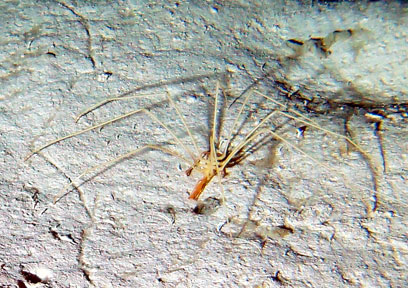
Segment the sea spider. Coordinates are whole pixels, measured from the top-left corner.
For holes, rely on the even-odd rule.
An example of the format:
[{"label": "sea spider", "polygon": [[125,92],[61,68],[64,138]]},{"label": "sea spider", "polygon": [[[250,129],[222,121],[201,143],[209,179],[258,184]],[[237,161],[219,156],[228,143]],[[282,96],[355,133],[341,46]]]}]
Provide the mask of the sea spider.
[{"label": "sea spider", "polygon": [[[145,145],[104,163],[96,165],[87,169],[66,186],[61,191],[54,199],[54,203],[60,199],[75,183],[90,173],[110,167],[114,164],[144,151],[157,150],[177,157],[189,163],[189,167],[185,172],[188,177],[194,171],[203,175],[190,194],[189,198],[197,200],[214,177],[218,177],[220,184],[222,179],[227,173],[226,169],[235,166],[268,141],[273,139],[277,140],[298,151],[312,160],[323,166],[325,166],[277,133],[271,122],[273,116],[282,116],[311,127],[319,129],[330,135],[339,137],[344,139],[361,151],[363,150],[349,138],[323,128],[315,122],[292,109],[288,109],[285,105],[273,99],[269,96],[254,90],[247,91],[244,95],[243,100],[227,137],[222,138],[220,115],[220,109],[227,110],[227,96],[218,82],[215,90],[210,133],[208,141],[208,150],[201,153],[185,118],[170,93],[166,93],[167,100],[176,112],[194,147],[195,153],[186,145],[174,131],[147,108],[138,109],[106,121],[49,142],[35,149],[27,156],[26,160],[35,154],[48,147],[61,141],[104,126],[139,113],[145,113],[154,121],[165,129],[182,149],[190,156],[190,160],[173,149],[168,148],[162,145],[152,144]],[[249,99],[256,96],[260,97],[264,102],[273,103],[277,108],[267,112],[264,117],[256,122],[252,121],[252,128],[248,128],[246,133],[240,132],[244,124],[249,121],[247,116],[243,119]],[[86,114],[110,102],[128,100],[143,96],[140,95],[134,96],[110,98],[91,107],[77,117],[76,122]],[[223,95],[223,108],[219,108],[220,104],[220,90]],[[223,199],[224,192],[221,184]]]}]

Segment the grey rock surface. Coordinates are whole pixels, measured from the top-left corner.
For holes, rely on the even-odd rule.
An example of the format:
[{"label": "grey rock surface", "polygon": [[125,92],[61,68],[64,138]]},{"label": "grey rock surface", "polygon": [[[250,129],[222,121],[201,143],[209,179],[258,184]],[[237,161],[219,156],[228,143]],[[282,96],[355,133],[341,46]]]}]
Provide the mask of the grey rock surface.
[{"label": "grey rock surface", "polygon": [[[0,6],[0,225],[0,287],[373,287],[407,287],[408,243],[407,239],[408,143],[407,114],[408,36],[408,6],[402,2],[337,3],[330,6],[311,1],[301,4],[297,1],[181,1],[1,1]],[[281,116],[272,121],[275,126],[285,126],[280,135],[305,152],[307,156],[281,141],[270,141],[239,164],[230,168],[224,178],[212,181],[202,195],[200,205],[216,204],[223,191],[226,201],[217,209],[204,209],[201,214],[193,213],[197,203],[187,197],[201,177],[197,172],[188,177],[184,173],[191,165],[178,157],[154,150],[141,153],[96,173],[92,173],[67,194],[60,195],[61,189],[85,170],[148,144],[162,145],[190,158],[168,131],[145,113],[138,113],[125,119],[55,144],[24,160],[30,151],[52,140],[131,111],[146,107],[194,152],[194,146],[174,108],[166,100],[166,91],[174,98],[199,146],[196,156],[207,150],[217,82],[223,87],[229,104],[247,89],[261,92],[312,119],[321,127],[352,138],[367,154],[354,148],[344,139],[310,127],[301,134],[304,125]],[[251,128],[277,106],[254,94],[244,111],[254,111],[244,120]],[[244,99],[242,95],[221,117],[218,124],[230,129]],[[145,95],[132,99],[112,102],[87,114],[76,123],[74,119],[79,113],[106,98]]]}]

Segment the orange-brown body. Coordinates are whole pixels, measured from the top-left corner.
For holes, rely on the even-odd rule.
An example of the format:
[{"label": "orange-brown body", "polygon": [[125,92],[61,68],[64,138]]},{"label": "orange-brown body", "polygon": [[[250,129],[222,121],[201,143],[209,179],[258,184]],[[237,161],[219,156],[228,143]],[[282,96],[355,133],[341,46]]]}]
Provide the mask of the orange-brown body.
[{"label": "orange-brown body", "polygon": [[201,194],[204,190],[208,183],[212,180],[213,176],[207,177],[208,176],[204,176],[196,185],[194,189],[191,193],[189,197],[189,199],[198,200]]}]

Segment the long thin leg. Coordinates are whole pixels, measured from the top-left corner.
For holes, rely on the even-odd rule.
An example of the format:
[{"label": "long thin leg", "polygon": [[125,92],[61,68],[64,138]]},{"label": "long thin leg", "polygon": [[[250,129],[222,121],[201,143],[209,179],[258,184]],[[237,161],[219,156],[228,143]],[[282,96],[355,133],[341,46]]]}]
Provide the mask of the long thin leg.
[{"label": "long thin leg", "polygon": [[277,112],[273,111],[252,129],[239,144],[235,147],[234,148],[228,156],[223,162],[222,168],[221,170],[225,168],[231,160],[232,159],[234,158],[237,153],[242,150],[244,146],[245,146],[257,136],[261,133],[256,133],[257,130],[267,121]]},{"label": "long thin leg", "polygon": [[192,152],[179,138],[169,127],[160,120],[152,113],[150,111],[146,110],[143,109],[145,113],[149,115],[151,119],[152,119],[155,121],[168,131],[176,141],[184,150],[186,152],[189,154],[193,162],[194,162],[195,158],[194,154]]},{"label": "long thin leg", "polygon": [[[340,134],[334,132],[324,128],[312,120],[304,116],[300,113],[292,109],[288,109],[287,111],[294,114],[299,117],[292,116],[288,113],[277,110],[272,112],[266,117],[254,128],[245,136],[244,140],[239,143],[229,154],[227,158],[223,162],[221,167],[220,165],[220,170],[224,169],[233,158],[247,145],[262,133],[266,133],[270,134],[275,138],[283,142],[288,146],[294,149],[313,161],[314,162],[330,171],[332,170],[329,167],[318,161],[302,150],[295,145],[292,144],[284,138],[275,132],[270,129],[266,128],[261,128],[264,123],[272,117],[276,113],[288,118],[304,124],[311,127],[318,129],[330,135],[344,139],[354,146],[365,156],[368,154],[356,143],[350,138]],[[281,107],[286,109],[287,107],[281,103],[273,99],[272,98],[257,91],[254,92],[259,95],[271,101]],[[241,110],[242,112],[243,107],[242,105]]]},{"label": "long thin leg", "polygon": [[[115,101],[119,101],[145,97],[153,94],[142,94],[138,95],[125,97],[116,97],[107,99],[96,104],[86,110],[80,114],[76,118],[76,122],[82,117],[88,113],[108,103]],[[146,109],[139,109],[146,113],[168,131],[190,156],[193,160],[195,159],[194,155],[188,147],[184,145],[176,135],[169,129],[167,125],[166,125],[156,117],[151,112]],[[182,121],[185,128],[192,141],[198,155],[199,153],[198,147],[194,138],[190,130],[187,125],[185,120],[177,106],[171,96],[169,92],[166,92],[166,96],[173,106]],[[165,95],[163,94],[156,94],[159,95]]]},{"label": "long thin leg", "polygon": [[[367,155],[368,153],[364,150],[356,143],[351,139],[348,137],[335,132],[329,130],[322,127],[317,123],[311,119],[292,109],[288,109],[287,111],[296,115],[297,116],[293,116],[285,112],[279,111],[276,112],[286,117],[291,119],[322,131],[333,136],[341,138],[345,140],[358,149],[363,155]],[[253,91],[257,94],[267,99],[281,107],[286,109],[287,107],[283,104],[279,102],[264,94],[257,91]]]},{"label": "long thin leg", "polygon": [[[209,146],[210,151],[209,158],[210,167],[207,167],[211,170],[206,172],[209,173],[204,178],[200,180],[196,187],[193,191],[189,198],[192,199],[197,200],[203,191],[206,186],[212,179],[216,175],[217,175],[220,186],[222,189],[222,202],[225,203],[225,195],[223,187],[221,184],[221,173],[222,169],[220,169],[220,163],[218,162],[218,158],[216,146],[215,142],[216,140],[216,136],[218,113],[218,100],[220,87],[217,81],[215,95],[213,116],[212,123],[212,129],[209,141]],[[215,169],[215,171],[212,170]]]},{"label": "long thin leg", "polygon": [[[348,138],[344,136],[323,128],[314,123],[310,123],[305,120],[299,119],[289,114],[279,111],[273,111],[268,115],[260,122],[249,132],[247,134],[243,140],[229,153],[228,157],[223,161],[223,165],[220,168],[221,170],[225,168],[232,159],[247,145],[257,137],[261,134],[266,132],[270,134],[277,139],[283,142],[290,147],[291,147],[304,155],[315,162],[329,170],[329,168],[325,165],[318,161],[303,151],[295,145],[292,144],[281,136],[275,132],[270,129],[264,128],[260,129],[269,119],[277,113],[282,114],[282,115],[291,119],[298,120],[306,125],[311,126],[318,129],[321,128],[321,130],[330,134],[338,136],[342,136],[342,138]],[[283,105],[278,102],[278,104]],[[272,101],[276,102],[275,100]]]},{"label": "long thin leg", "polygon": [[214,166],[216,174],[220,175],[219,163],[218,162],[216,144],[215,145],[216,139],[217,120],[218,118],[218,98],[220,86],[219,88],[219,82],[217,82],[216,87],[215,95],[213,116],[212,123],[212,129],[209,141],[209,146],[210,152],[209,159],[212,167],[213,166]]},{"label": "long thin leg", "polygon": [[217,81],[216,85],[215,98],[214,105],[214,109],[212,123],[212,132],[211,130],[212,137],[209,137],[214,141],[216,141],[217,118],[218,116],[218,95],[220,87],[219,88],[219,84]]},{"label": "long thin leg", "polygon": [[231,160],[240,151],[249,143],[254,140],[254,139],[260,135],[265,133],[270,134],[275,138],[286,144],[288,146],[299,152],[317,164],[325,168],[329,171],[332,171],[329,167],[312,157],[301,149],[284,138],[277,133],[268,128],[262,128],[257,131],[245,140],[238,144],[237,147],[241,147],[239,149],[235,149],[230,153],[228,158],[223,161],[223,165],[221,166],[221,170],[225,168]]},{"label": "long thin leg", "polygon": [[[108,103],[115,101],[119,101],[132,99],[139,98],[145,98],[146,96],[150,96],[153,94],[142,94],[138,95],[125,97],[115,97],[107,99],[96,104],[92,106],[78,115],[75,119],[76,123],[80,118],[94,110]],[[185,128],[192,141],[198,155],[199,154],[199,150],[195,140],[188,126],[177,105],[176,105],[169,92],[164,93],[166,94],[156,94],[159,95],[166,95],[167,98],[173,106],[182,121]],[[166,125],[165,125],[155,117],[154,117],[156,121],[172,134],[174,138],[178,138],[174,134],[170,132]],[[194,160],[194,155],[187,147],[182,144],[177,140],[183,147],[190,155]],[[150,117],[153,114],[148,113]]]},{"label": "long thin leg", "polygon": [[[182,122],[195,148],[197,156],[198,155],[200,154],[196,141],[192,134],[191,131],[188,126],[178,107],[172,98],[169,92],[167,92],[167,96],[169,100],[175,109]],[[195,158],[193,157],[192,157],[193,159]]]},{"label": "long thin leg", "polygon": [[25,157],[25,161],[35,154],[52,145],[62,141],[82,134],[87,132],[120,120],[131,116],[138,113],[143,112],[149,115],[151,119],[155,120],[158,123],[168,131],[173,137],[183,148],[191,157],[194,161],[195,158],[194,155],[189,148],[185,146],[181,141],[168,126],[158,119],[154,114],[149,111],[145,109],[138,109],[106,121],[92,126],[87,128],[70,134],[54,140],[47,143],[41,146],[30,153]]},{"label": "long thin leg", "polygon": [[[216,139],[216,131],[217,127],[216,122],[218,118],[218,99],[220,86],[219,88],[219,82],[217,82],[216,87],[215,96],[214,107],[212,129],[212,134],[210,137],[210,160],[213,166],[214,165],[215,165],[216,175],[218,175],[218,179],[221,187],[221,171],[224,169],[220,169],[220,164],[218,161],[217,152],[215,143]],[[223,201],[224,203],[225,198],[224,191],[222,187],[222,196]]]},{"label": "long thin leg", "polygon": [[252,95],[252,91],[248,91],[247,94],[247,95],[244,99],[244,101],[241,106],[239,111],[235,119],[231,129],[230,130],[229,136],[226,138],[228,139],[227,142],[226,147],[229,147],[230,143],[230,142],[233,137],[232,135],[235,130],[235,128],[237,125],[240,117],[248,101],[250,96]]},{"label": "long thin leg", "polygon": [[[169,127],[160,120],[151,112],[145,109],[138,109],[128,113],[84,129],[59,138],[49,142],[31,152],[25,159],[26,160],[46,148],[61,141],[74,137],[84,133],[98,128],[141,112],[145,113],[153,120],[159,124],[169,132],[176,141],[190,156],[193,161],[195,160],[194,154],[191,151],[177,136]],[[60,193],[54,198],[54,203],[63,196],[66,190],[70,188],[73,184],[84,176],[103,167],[108,167],[140,152],[147,149],[155,149],[178,157],[188,163],[189,161],[177,152],[157,145],[147,145],[131,151],[108,162],[94,166],[86,170],[82,173],[70,183],[64,187]],[[198,149],[194,139],[184,119],[177,106],[168,94],[169,99],[172,103],[181,119],[197,150]],[[80,117],[106,103],[117,100],[123,100],[126,98],[111,98],[95,105],[80,115]],[[125,97],[128,99],[137,97],[135,95],[131,97]]]},{"label": "long thin leg", "polygon": [[59,199],[66,195],[69,188],[75,185],[77,187],[81,186],[81,184],[77,185],[79,184],[75,183],[85,176],[95,171],[108,168],[115,164],[133,156],[146,150],[158,150],[163,152],[177,157],[183,160],[188,163],[188,160],[178,153],[170,149],[157,145],[149,144],[129,152],[104,163],[96,165],[92,167],[87,169],[74,179],[70,183],[63,187],[59,193],[54,197],[54,204],[59,201]]},{"label": "long thin leg", "polygon": [[92,126],[87,128],[70,134],[54,140],[47,143],[41,146],[30,153],[25,157],[24,161],[28,160],[29,158],[46,148],[52,145],[62,141],[79,135],[98,128],[120,120],[141,112],[145,110],[142,109],[138,109],[128,113],[109,120]]},{"label": "long thin leg", "polygon": [[[75,122],[78,122],[80,118],[104,105],[110,103],[110,102],[126,100],[140,98],[145,98],[146,96],[150,96],[154,94],[139,94],[139,95],[123,97],[115,97],[106,99],[90,107],[84,111],[79,114],[75,119]],[[159,93],[154,95],[165,95]]]},{"label": "long thin leg", "polygon": [[267,131],[274,137],[279,140],[281,141],[293,149],[299,152],[303,155],[311,160],[317,164],[325,168],[329,171],[331,170],[330,168],[321,162],[317,160],[311,156],[295,145],[291,143],[287,140],[275,132],[269,129]]}]

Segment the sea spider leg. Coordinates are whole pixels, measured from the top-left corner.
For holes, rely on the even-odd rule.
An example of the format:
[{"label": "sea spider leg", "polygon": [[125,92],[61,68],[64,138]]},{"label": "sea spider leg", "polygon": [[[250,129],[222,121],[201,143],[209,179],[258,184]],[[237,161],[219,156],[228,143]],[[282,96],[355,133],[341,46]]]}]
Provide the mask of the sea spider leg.
[{"label": "sea spider leg", "polygon": [[[194,161],[195,157],[191,150],[187,147],[173,131],[165,124],[154,115],[154,114],[147,110],[145,110],[143,111],[147,114],[154,120],[158,123],[169,132],[176,141],[190,156],[193,161]],[[170,96],[169,94],[169,98],[170,100]],[[194,143],[194,139],[192,139],[193,141]],[[188,160],[187,162],[189,162]]]},{"label": "sea spider leg", "polygon": [[[117,97],[109,98],[97,103],[94,105],[88,108],[84,111],[79,114],[75,119],[75,122],[78,122],[80,118],[93,111],[111,102],[118,101],[134,99],[139,98],[143,98],[153,95],[151,94],[138,94],[138,95],[122,97]],[[160,96],[165,94],[159,93],[157,94],[153,94],[156,96]]]},{"label": "sea spider leg", "polygon": [[[63,193],[74,183],[79,180],[84,176],[100,168],[104,167],[108,167],[113,164],[147,149],[151,149],[160,150],[165,153],[173,155],[183,160],[188,163],[189,161],[178,153],[166,148],[156,145],[147,145],[132,151],[100,165],[97,165],[85,171],[80,175],[70,184],[63,188]],[[169,132],[176,141],[190,156],[193,161],[197,160],[193,153],[167,125],[157,118],[154,114],[149,111],[145,109],[141,109],[145,113],[149,115],[149,117],[159,124]],[[169,101],[175,109],[183,124],[187,132],[190,137],[197,152],[198,152],[198,147],[194,138],[187,124],[178,107],[175,103],[170,94],[171,93],[166,93],[167,97]],[[120,98],[116,100],[121,100],[124,98]]]},{"label": "sea spider leg", "polygon": [[[190,156],[194,160],[196,158],[189,148],[178,138],[170,128],[161,121],[152,113],[146,109],[138,109],[128,113],[84,129],[49,142],[31,152],[26,158],[26,160],[35,154],[37,154],[44,149],[59,142],[109,124],[142,112],[146,113],[151,119],[158,123],[168,131],[176,141]],[[114,164],[141,152],[145,150],[158,150],[177,157],[181,159],[187,163],[191,162],[178,153],[170,149],[158,145],[148,144],[104,163],[96,165],[86,170],[63,188],[54,199],[54,203],[58,201],[72,185],[88,174],[100,169],[104,167],[108,167]],[[99,103],[98,103],[80,114],[76,119],[77,120],[84,115],[110,102],[120,100],[127,100],[140,97],[140,95],[135,96],[110,98]],[[199,150],[190,130],[187,125],[178,108],[175,104],[169,93],[166,93],[168,99],[173,105],[181,119],[197,151]]]},{"label": "sea spider leg", "polygon": [[[344,139],[345,140],[360,151],[363,155],[367,156],[369,154],[364,150],[356,143],[351,139],[348,137],[335,132],[329,130],[322,127],[311,119],[292,109],[288,109],[287,111],[296,115],[296,116],[291,115],[285,112],[279,111],[277,111],[277,113],[288,118],[293,119],[293,120],[304,124],[311,127],[315,128],[333,136]],[[286,110],[287,108],[285,105],[279,102],[264,94],[257,91],[253,91],[263,97],[278,105]]]},{"label": "sea spider leg", "polygon": [[[299,116],[303,116],[303,119],[299,119],[286,113],[276,110],[272,111],[264,118],[252,129],[244,137],[237,145],[232,145],[231,140],[233,138],[233,134],[244,108],[247,104],[249,98],[252,94],[252,91],[249,91],[243,102],[235,119],[231,129],[223,152],[218,151],[215,144],[215,135],[217,111],[214,110],[213,127],[212,134],[210,138],[210,149],[209,153],[205,154],[207,158],[200,172],[204,174],[204,177],[197,183],[195,188],[189,198],[197,200],[207,185],[216,174],[221,180],[221,174],[232,161],[234,158],[238,158],[238,162],[246,157],[245,147],[256,139],[259,135],[269,134],[276,139],[299,152],[314,162],[330,171],[330,168],[309,155],[297,146],[292,144],[283,137],[269,128],[265,128],[266,123],[275,115],[280,114],[291,119],[298,120],[307,125],[317,128],[321,128],[319,125],[310,120],[311,121],[302,120],[307,118],[300,114]],[[215,94],[215,110],[218,105],[218,92]],[[337,134],[326,129],[322,130],[333,135],[337,135]],[[282,104],[272,99],[272,101],[282,107],[286,107]],[[271,98],[258,92],[258,94],[265,98],[269,99]]]},{"label": "sea spider leg", "polygon": [[125,114],[98,124],[91,126],[87,128],[70,134],[59,138],[49,142],[35,149],[25,157],[24,161],[28,160],[31,157],[36,154],[37,154],[44,149],[52,145],[62,141],[82,134],[95,129],[105,126],[109,124],[120,120],[126,118],[143,111],[143,109],[137,109]]},{"label": "sea spider leg", "polygon": [[[235,119],[231,130],[223,151],[219,151],[215,143],[216,139],[215,133],[217,120],[218,94],[219,86],[217,85],[215,96],[214,110],[212,122],[212,133],[210,137],[210,149],[207,153],[203,153],[201,157],[188,172],[188,176],[195,167],[204,175],[196,185],[189,198],[197,200],[206,187],[215,176],[218,176],[220,183],[222,174],[228,166],[232,163],[238,163],[246,157],[248,152],[247,145],[255,140],[259,136],[267,134],[282,142],[291,148],[299,152],[311,160],[329,171],[333,171],[328,166],[314,158],[295,145],[291,144],[290,142],[273,130],[265,127],[267,123],[273,116],[280,115],[320,130],[328,134],[344,139],[353,145],[362,153],[366,153],[362,148],[351,139],[347,137],[324,128],[312,120],[304,116],[298,112],[292,109],[288,109],[285,105],[257,91],[255,93],[272,102],[288,112],[284,112],[278,109],[271,112],[264,118],[251,130],[244,137],[238,144],[232,145],[233,134],[238,123],[240,116],[247,104],[249,97],[253,94],[250,89]],[[288,113],[296,115],[294,116]]]},{"label": "sea spider leg", "polygon": [[[248,101],[250,96],[252,95],[252,91],[248,91],[247,94],[247,95],[244,99],[244,101],[241,106],[237,115],[230,130],[229,134],[227,138],[227,141],[225,145],[226,148],[225,148],[223,156],[225,157],[226,156],[225,154],[227,151],[232,139],[233,139],[233,134],[238,123],[240,117]],[[233,102],[234,103],[235,99]]]},{"label": "sea spider leg", "polygon": [[[372,180],[373,184],[373,189],[369,189],[375,194],[373,195],[374,201],[372,211],[375,211],[377,206],[379,193],[378,189],[379,185],[379,168],[372,158],[373,157],[351,138],[329,130],[322,127],[317,123],[307,117],[296,111],[287,107],[268,96],[261,93],[257,91],[254,92],[260,95],[265,98],[282,107],[285,112],[281,111],[278,111],[278,114],[311,127],[315,128],[322,131],[327,134],[335,137],[340,138],[346,141],[356,148],[363,158],[367,165],[371,173]],[[309,155],[305,154],[308,158],[312,159]],[[297,149],[296,146],[293,146],[293,148]],[[335,173],[339,173],[337,170]],[[290,114],[296,115],[294,116]]]},{"label": "sea spider leg", "polygon": [[[217,126],[221,126],[221,123],[217,123],[218,115],[218,100],[220,87],[219,86],[219,82],[217,82],[216,87],[215,99],[214,104],[214,109],[212,123],[212,134],[210,138],[210,159],[211,169],[215,175],[218,175],[218,179],[220,187],[221,187],[222,195],[222,202],[224,202],[225,196],[224,190],[222,185],[221,184],[221,175],[220,171],[224,171],[220,168],[219,164],[218,159],[218,150],[216,147],[216,132],[219,127]],[[214,176],[210,176],[207,182],[208,183],[211,181]],[[218,138],[217,144],[218,146],[220,142]],[[204,189],[207,184],[202,188]],[[195,199],[191,197],[191,195],[190,194],[190,198]]]},{"label": "sea spider leg", "polygon": [[[188,147],[183,144],[173,132],[150,112],[145,109],[137,109],[125,114],[119,116],[101,123],[97,124],[76,132],[70,134],[59,138],[49,142],[37,148],[27,155],[24,160],[27,160],[34,155],[46,148],[52,145],[62,141],[82,134],[93,130],[107,125],[120,120],[141,112],[145,112],[168,131],[176,139],[179,144],[181,144],[186,151],[191,157],[193,159],[195,159],[194,155]],[[138,95],[134,96],[109,98],[94,105],[88,109],[81,113],[75,118],[75,123],[82,117],[92,111],[108,103],[115,101],[123,100],[127,100],[137,98],[145,97],[147,95]],[[176,110],[178,114],[181,118],[184,125],[194,145],[197,152],[198,152],[197,145],[186,123],[174,101],[171,97],[167,91],[166,95]]]},{"label": "sea spider leg", "polygon": [[[172,150],[158,145],[148,144],[124,154],[104,163],[96,165],[86,170],[78,176],[71,182],[64,187],[56,197],[55,199],[59,199],[60,197],[64,196],[66,191],[74,184],[85,176],[104,167],[106,168],[112,166],[112,165],[132,156],[141,152],[145,150],[158,150],[163,152],[177,157],[183,160],[187,163],[191,162],[184,157],[178,153]],[[168,131],[180,146],[194,159],[194,154],[190,150],[169,127],[160,120],[151,112],[145,109],[139,109],[145,113],[153,120],[159,124]],[[171,99],[170,95],[167,96]],[[54,200],[54,204],[55,202],[58,200]]]},{"label": "sea spider leg", "polygon": [[[107,121],[97,124],[76,132],[67,135],[51,141],[37,148],[27,155],[24,159],[24,161],[28,160],[31,157],[46,148],[52,145],[62,141],[82,134],[107,125],[120,120],[131,116],[138,113],[142,112],[143,109],[137,109],[125,114],[119,116],[115,118],[107,120]],[[108,103],[121,100],[126,100],[145,97],[152,94],[143,94],[139,95],[124,97],[117,97],[109,98],[98,103],[94,105],[78,115],[75,119],[75,122],[78,122],[79,119],[90,112]],[[163,95],[165,94],[154,94],[157,96]]]},{"label": "sea spider leg", "polygon": [[[167,92],[167,96],[171,104],[172,104],[181,120],[195,148],[197,155],[199,155],[199,151],[198,146],[185,120],[185,119],[180,111],[178,107],[172,98],[169,92]],[[196,157],[194,157],[193,153],[189,150],[186,151],[188,152],[193,160],[194,161],[196,161]]]},{"label": "sea spider leg", "polygon": [[[312,127],[322,131],[328,134],[345,140],[357,149],[363,156],[367,156],[369,154],[351,139],[348,137],[321,127],[320,125],[311,119],[292,109],[288,109],[285,105],[258,91],[253,91],[257,94],[274,103],[288,111],[289,113],[277,110],[276,109],[276,113],[281,115],[285,117],[304,124],[310,127]],[[283,142],[294,149],[300,152],[307,157],[322,166],[328,169],[328,167],[322,163],[319,162],[296,146],[290,143],[282,137],[275,132],[270,129],[269,133],[279,140]],[[288,113],[296,114],[296,116],[294,116]]]},{"label": "sea spider leg", "polygon": [[[53,202],[54,204],[67,194],[70,187],[76,184],[76,182],[83,178],[84,176],[103,168],[107,168],[115,164],[142,152],[146,150],[156,150],[164,152],[164,153],[172,155],[184,160],[185,162],[190,162],[178,153],[170,149],[157,145],[148,144],[137,149],[133,150],[129,152],[104,163],[96,165],[92,167],[87,169],[69,183],[63,187],[59,193],[55,196]],[[80,185],[75,186],[79,187]]]}]

